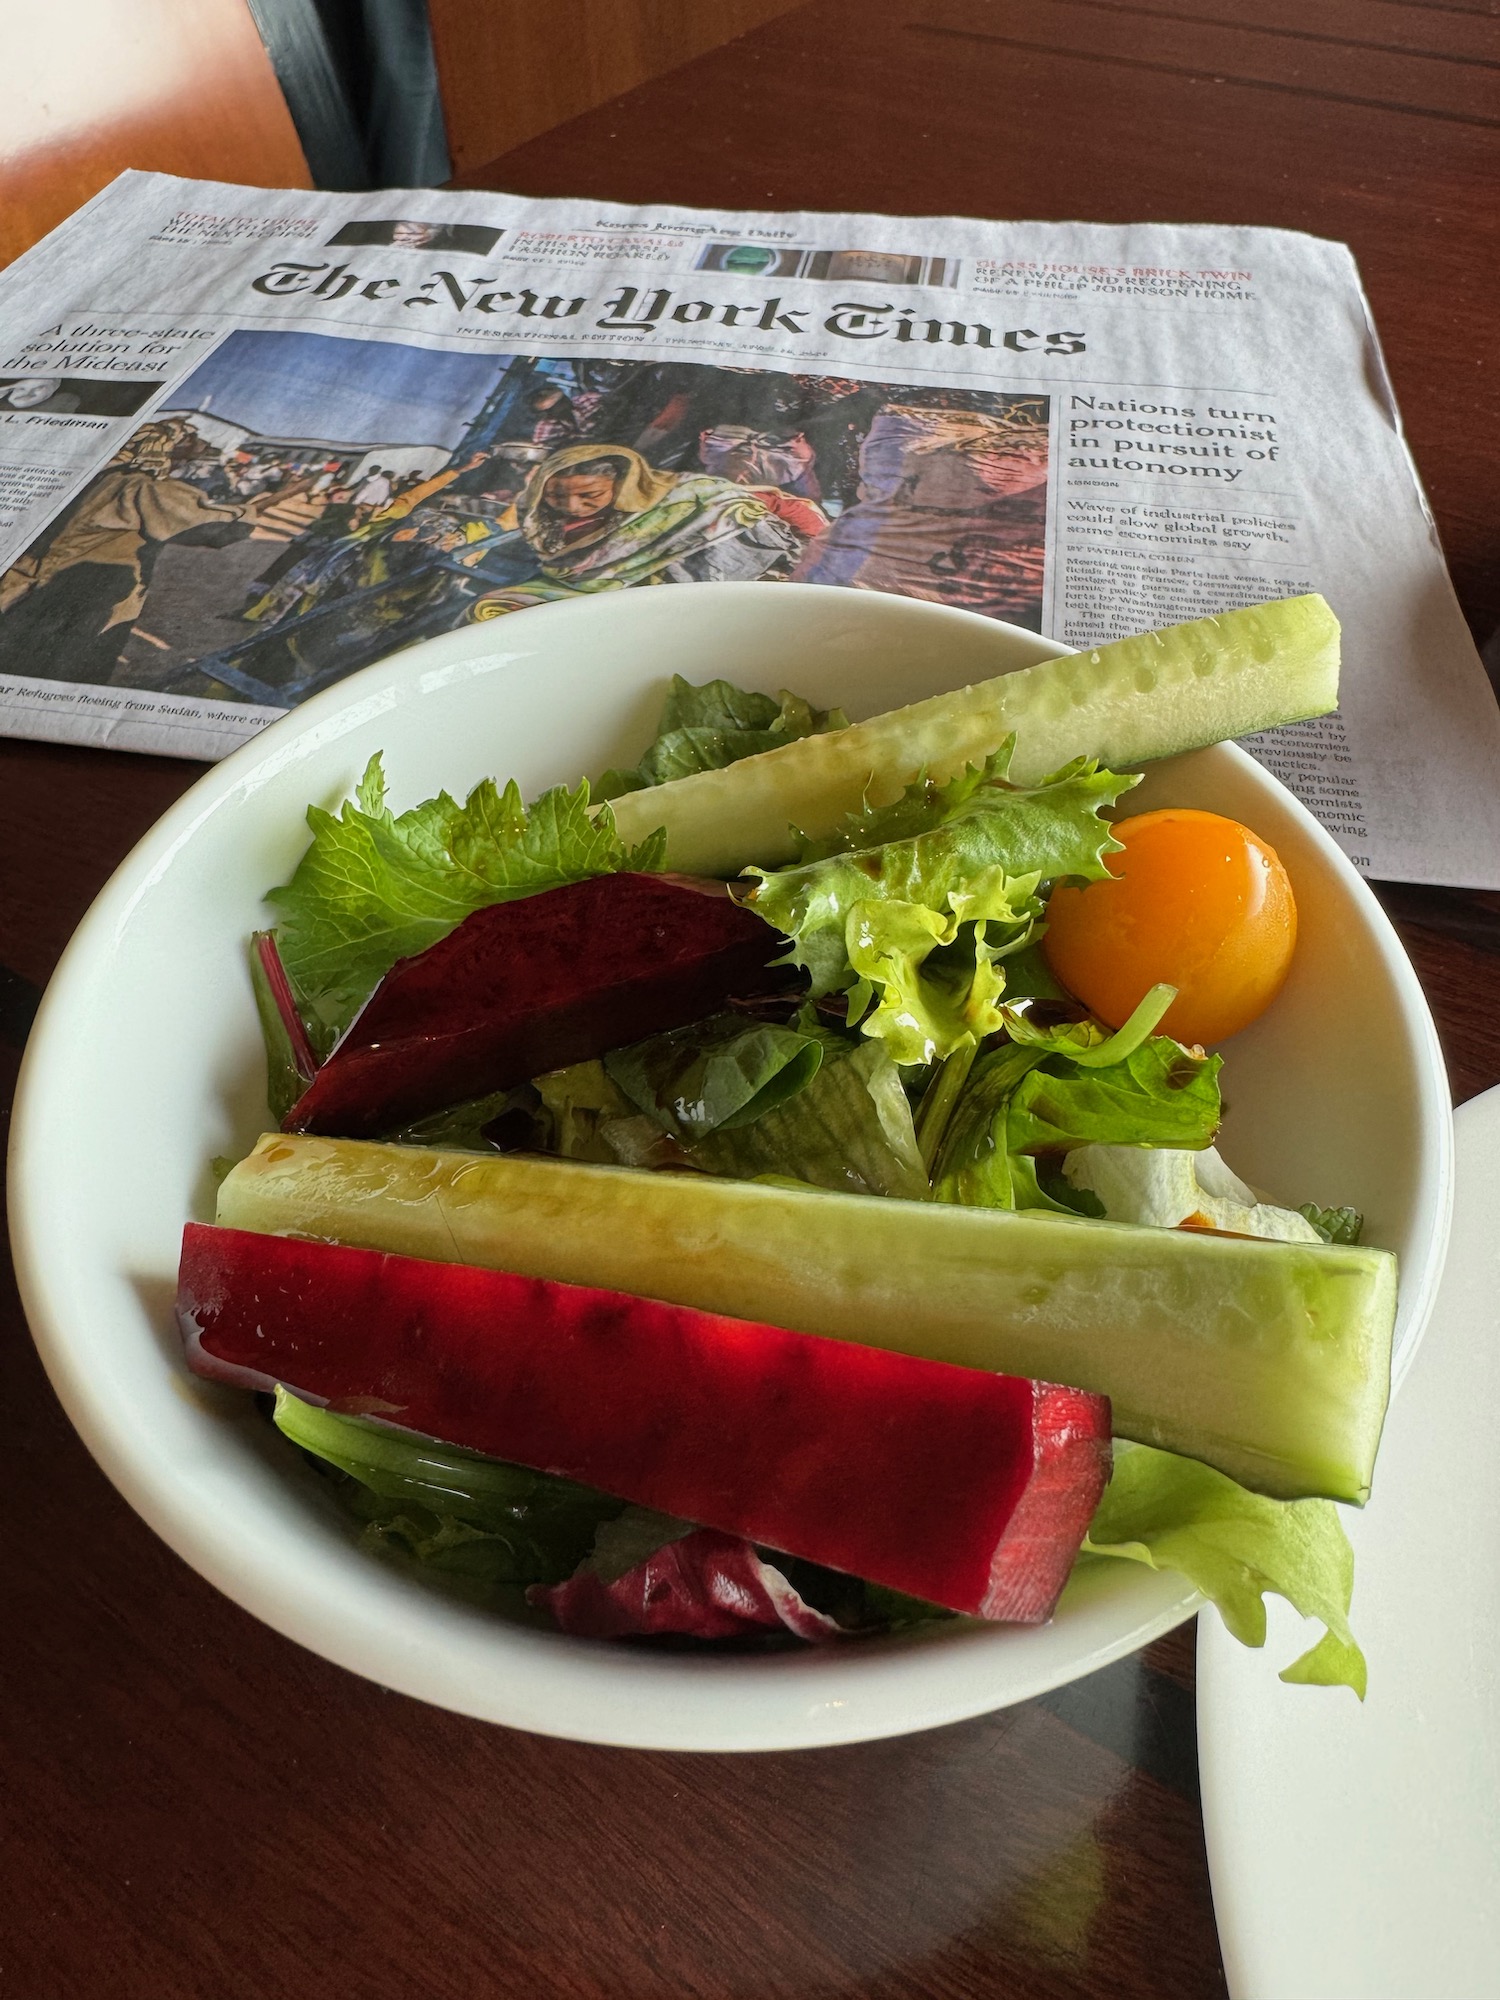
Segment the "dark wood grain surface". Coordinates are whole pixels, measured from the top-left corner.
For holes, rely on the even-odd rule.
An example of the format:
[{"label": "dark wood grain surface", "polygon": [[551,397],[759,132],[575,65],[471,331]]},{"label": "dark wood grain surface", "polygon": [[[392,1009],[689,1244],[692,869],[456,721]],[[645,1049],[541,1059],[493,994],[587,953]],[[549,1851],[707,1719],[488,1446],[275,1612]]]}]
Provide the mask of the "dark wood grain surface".
[{"label": "dark wood grain surface", "polygon": [[[24,2000],[272,2000],[316,1991],[332,2000],[669,2000],[1136,2000],[1206,2000],[1223,1993],[1196,1792],[1191,1629],[1046,1700],[904,1742],[795,1756],[671,1758],[550,1743],[463,1721],[374,1688],[294,1648],[220,1598],[154,1540],[96,1471],[45,1387],[8,1278],[0,1289],[5,1638],[0,1645],[0,1991]],[[1500,317],[1495,171],[1500,152],[1500,41],[1492,5],[1381,0],[926,0],[910,5],[822,0],[491,164],[473,182],[538,194],[991,215],[1275,223],[1350,240],[1359,258],[1463,603],[1481,639],[1500,621],[1494,324]],[[37,991],[105,875],[197,771],[178,762],[0,742],[0,1079],[7,1095]],[[1500,897],[1391,887],[1383,892],[1433,1003],[1460,1099],[1500,1081]]]}]

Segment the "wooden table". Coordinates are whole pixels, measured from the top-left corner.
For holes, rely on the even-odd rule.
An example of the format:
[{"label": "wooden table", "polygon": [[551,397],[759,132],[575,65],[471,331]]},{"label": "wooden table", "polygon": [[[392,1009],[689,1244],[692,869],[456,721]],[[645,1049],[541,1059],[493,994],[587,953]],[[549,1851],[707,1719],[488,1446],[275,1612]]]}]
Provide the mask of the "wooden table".
[{"label": "wooden table", "polygon": [[[742,1760],[597,1751],[484,1728],[386,1693],[295,1649],[222,1600],[151,1537],[96,1471],[46,1389],[8,1280],[3,1288],[5,1643],[0,1658],[4,1879],[0,1982],[20,2000],[269,2000],[316,1991],[334,2000],[676,2000],[1063,2000],[1063,1996],[1203,2000],[1223,1992],[1197,1803],[1191,1629],[1053,1697],[933,1734],[865,1748]],[[1494,6],[1372,0],[912,0],[824,0],[493,163],[474,182],[536,194],[992,215],[1272,223],[1347,239],[1358,254],[1461,596],[1481,640],[1500,622],[1493,327],[1500,315],[1495,175],[1500,108]],[[9,1081],[37,990],[107,872],[198,772],[168,761],[5,742],[0,762],[0,1055]],[[1500,1081],[1500,896],[1386,891],[1437,1013],[1459,1098]]]}]

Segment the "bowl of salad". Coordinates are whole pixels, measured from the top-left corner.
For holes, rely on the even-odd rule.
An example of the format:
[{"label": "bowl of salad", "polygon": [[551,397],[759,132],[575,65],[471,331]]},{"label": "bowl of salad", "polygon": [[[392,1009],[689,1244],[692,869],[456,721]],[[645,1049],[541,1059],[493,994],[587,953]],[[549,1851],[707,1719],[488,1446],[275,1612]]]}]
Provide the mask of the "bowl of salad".
[{"label": "bowl of salad", "polygon": [[870,592],[728,585],[607,595],[529,611],[414,646],[313,699],[202,778],[123,863],[70,944],[36,1020],[17,1099],[10,1171],[15,1262],[38,1347],[72,1422],[130,1504],[202,1575],[283,1633],[380,1683],[481,1719],[605,1744],[709,1750],[827,1746],[936,1726],[1040,1693],[1135,1649],[1211,1600],[1238,1637],[1261,1644],[1267,1589],[1308,1616],[1307,1648],[1282,1677],[1363,1690],[1341,1511],[1368,1495],[1387,1396],[1419,1340],[1443,1258],[1451,1190],[1449,1095],[1432,1022],[1403,950],[1364,883],[1312,817],[1230,738],[1322,712],[1337,699],[1337,624],[1320,598],[1291,599],[1079,654],[984,618]]}]

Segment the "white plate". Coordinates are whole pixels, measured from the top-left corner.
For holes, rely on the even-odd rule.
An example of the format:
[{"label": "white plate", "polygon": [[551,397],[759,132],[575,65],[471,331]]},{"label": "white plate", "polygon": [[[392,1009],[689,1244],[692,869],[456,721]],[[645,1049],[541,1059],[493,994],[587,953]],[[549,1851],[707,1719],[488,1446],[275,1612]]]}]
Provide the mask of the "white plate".
[{"label": "white plate", "polygon": [[[1371,1504],[1348,1522],[1357,1561],[1352,1623],[1369,1661],[1369,1694],[1362,1708],[1350,1694],[1280,1684],[1270,1662],[1237,1646],[1210,1613],[1201,1622],[1198,1695],[1204,1814],[1216,1912],[1232,2000],[1491,2000],[1500,1990],[1500,1088],[1456,1113],[1456,1207],[1449,1256],[1427,1338],[1387,1422]],[[1273,1617],[1269,1642],[1281,1664],[1305,1643],[1298,1619]]]},{"label": "white plate", "polygon": [[[1195,1601],[1179,1580],[1122,1563],[1087,1581],[1044,1629],[971,1628],[766,1658],[650,1654],[506,1626],[357,1553],[316,1483],[240,1399],[185,1374],[170,1309],[182,1222],[212,1213],[211,1158],[246,1151],[265,1121],[262,1055],[243,957],[264,888],[287,878],[303,846],[306,803],[336,804],[380,748],[398,806],[493,773],[516,776],[527,793],[639,755],[671,672],[796,691],[862,716],[1059,652],[1052,643],[973,615],[856,590],[730,584],[613,593],[515,615],[418,645],[317,697],[208,774],[154,829],[102,893],[67,952],[37,1017],[18,1094],[12,1160],[12,1231],[25,1305],[52,1382],[85,1441],[131,1504],[192,1565],[254,1614],[325,1656],[397,1689],[466,1713],[543,1732],[627,1745],[692,1749],[787,1748],[858,1740],[935,1726],[1031,1696],[1119,1657],[1180,1621]],[[1275,1009],[1232,1047],[1226,1153],[1245,1176],[1287,1198],[1356,1202],[1404,1263],[1400,1351],[1413,1349],[1442,1254],[1448,1203],[1449,1112],[1440,1056],[1422,995],[1387,920],[1332,842],[1286,792],[1240,751],[1225,747],[1155,768],[1138,795],[1217,808],[1253,823],[1279,849],[1296,885],[1303,931],[1293,975]]]}]

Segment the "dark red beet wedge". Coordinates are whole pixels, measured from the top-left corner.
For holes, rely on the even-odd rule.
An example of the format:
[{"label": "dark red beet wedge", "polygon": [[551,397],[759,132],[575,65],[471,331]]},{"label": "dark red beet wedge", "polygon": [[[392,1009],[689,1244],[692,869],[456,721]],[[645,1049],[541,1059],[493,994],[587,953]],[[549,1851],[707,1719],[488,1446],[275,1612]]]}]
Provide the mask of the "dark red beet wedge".
[{"label": "dark red beet wedge", "polygon": [[427,951],[395,964],[284,1122],[284,1129],[332,1136],[375,1137],[450,1104],[483,1095],[708,1015],[732,996],[784,987],[790,975],[766,969],[786,951],[786,939],[730,897],[723,884],[628,872],[607,875],[477,911]]},{"label": "dark red beet wedge", "polygon": [[322,1243],[191,1224],[184,1233],[177,1308],[192,1368],[252,1388],[281,1382],[306,1396],[537,1469],[561,1474],[637,1503],[984,1618],[1036,1623],[1049,1617],[1107,1479],[1110,1460],[1108,1400],[1079,1391],[925,1360],[612,1292]]}]

